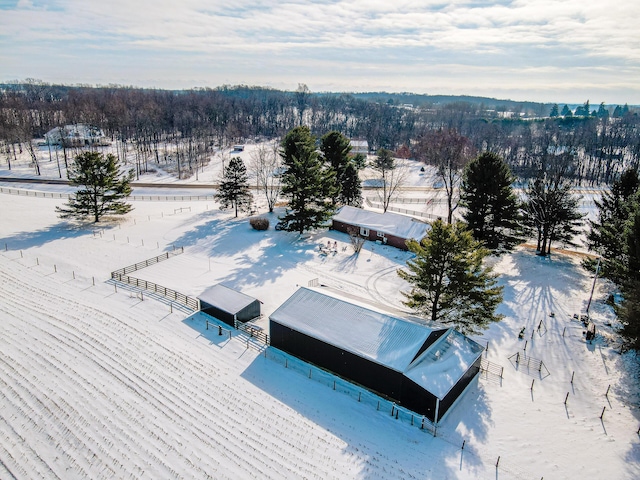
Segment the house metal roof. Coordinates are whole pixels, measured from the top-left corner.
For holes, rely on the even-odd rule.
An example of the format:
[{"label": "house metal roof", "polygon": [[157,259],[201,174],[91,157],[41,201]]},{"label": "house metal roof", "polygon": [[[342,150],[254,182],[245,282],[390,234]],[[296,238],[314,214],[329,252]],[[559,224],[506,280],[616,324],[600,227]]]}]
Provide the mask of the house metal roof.
[{"label": "house metal roof", "polygon": [[[437,325],[431,326],[417,323],[357,305],[335,297],[307,288],[300,288],[270,316],[271,320],[329,344],[400,372],[441,399],[445,396],[482,353],[483,347],[453,329]],[[418,356],[418,354],[432,332],[447,330],[443,335]]]},{"label": "house metal roof", "polygon": [[408,216],[392,213],[391,212],[379,213],[349,206],[343,206],[333,218],[333,220],[360,227],[364,227],[373,230],[406,239],[412,238],[418,240],[422,239],[428,232],[430,225],[426,223]]}]

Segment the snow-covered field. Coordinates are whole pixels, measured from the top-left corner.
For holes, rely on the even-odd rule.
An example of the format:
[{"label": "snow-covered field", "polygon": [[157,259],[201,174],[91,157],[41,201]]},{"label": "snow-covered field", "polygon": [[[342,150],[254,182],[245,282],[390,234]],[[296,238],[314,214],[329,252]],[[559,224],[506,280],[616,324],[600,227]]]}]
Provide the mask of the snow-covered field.
[{"label": "snow-covered field", "polygon": [[[619,355],[613,314],[604,303],[609,288],[599,281],[590,311],[601,333],[593,344],[585,343],[582,325],[571,317],[586,310],[592,279],[580,268],[578,255],[556,255],[544,260],[525,248],[493,261],[506,291],[500,310],[506,317],[476,340],[489,344],[487,359],[505,368],[502,381],[494,376],[479,378],[444,419],[435,437],[405,419],[392,417],[384,401],[379,411],[373,401],[358,401],[355,387],[334,389],[302,368],[286,368],[276,352],[264,355],[250,348],[234,333],[232,338],[207,329],[204,315],[188,313],[108,283],[109,272],[183,245],[186,253],[140,271],[135,275],[194,296],[212,284],[224,282],[262,300],[265,318],[299,286],[316,279],[336,291],[400,309],[403,284],[395,273],[410,255],[389,247],[368,243],[358,257],[353,255],[346,235],[321,230],[301,238],[284,232],[251,230],[245,217],[236,220],[207,201],[139,201],[126,220],[103,223],[99,231],[92,225],[73,226],[57,218],[53,209],[65,200],[0,194],[0,478],[367,478],[632,479],[640,477],[640,370],[633,354]],[[526,347],[526,355],[545,363],[541,371],[516,365],[512,356]],[[319,256],[317,244],[338,241],[337,255]],[[527,335],[520,341],[517,334],[524,325]],[[10,173],[0,163],[0,177]]]}]

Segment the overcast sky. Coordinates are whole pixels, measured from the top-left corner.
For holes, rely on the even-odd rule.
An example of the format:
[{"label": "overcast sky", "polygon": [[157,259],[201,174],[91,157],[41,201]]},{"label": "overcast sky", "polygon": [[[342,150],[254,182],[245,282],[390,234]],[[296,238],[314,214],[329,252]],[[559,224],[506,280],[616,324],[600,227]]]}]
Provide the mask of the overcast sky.
[{"label": "overcast sky", "polygon": [[313,91],[378,91],[485,96],[506,99],[569,103],[640,104],[640,0],[505,0],[491,1],[319,0],[0,0],[0,81],[33,78],[52,83],[115,84],[165,88],[215,87],[225,84],[247,84],[294,90],[302,82]]}]

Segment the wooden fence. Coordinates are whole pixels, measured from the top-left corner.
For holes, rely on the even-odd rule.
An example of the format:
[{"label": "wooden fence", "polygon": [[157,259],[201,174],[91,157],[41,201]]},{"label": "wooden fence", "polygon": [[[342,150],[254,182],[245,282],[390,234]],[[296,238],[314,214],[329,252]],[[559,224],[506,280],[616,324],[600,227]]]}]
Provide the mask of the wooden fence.
[{"label": "wooden fence", "polygon": [[261,351],[265,348],[263,346],[269,346],[270,342],[269,335],[264,332],[262,328],[250,322],[241,322],[235,319],[234,323],[234,327],[241,332],[246,341],[246,346]]},{"label": "wooden fence", "polygon": [[[174,201],[178,202],[195,201],[215,201],[214,195],[130,195],[125,199],[131,201]],[[74,195],[73,193],[44,192],[25,189],[19,189],[4,187],[0,187],[0,193],[23,196],[28,196],[44,198],[68,199]]]},{"label": "wooden fence", "polygon": [[149,281],[130,276],[127,274],[150,266],[180,254],[184,253],[184,247],[176,248],[163,254],[111,272],[111,279],[137,287],[162,296],[169,299],[186,306],[194,311],[200,311],[200,304],[198,299],[193,297],[188,296],[176,291]]},{"label": "wooden fence", "polygon": [[[426,218],[432,220],[436,220],[443,217],[439,215],[435,215],[423,212],[412,210],[388,206],[387,211],[405,214],[410,215],[415,217],[419,217]],[[365,199],[367,205],[374,208],[383,209],[382,203],[374,201],[368,198]]]}]

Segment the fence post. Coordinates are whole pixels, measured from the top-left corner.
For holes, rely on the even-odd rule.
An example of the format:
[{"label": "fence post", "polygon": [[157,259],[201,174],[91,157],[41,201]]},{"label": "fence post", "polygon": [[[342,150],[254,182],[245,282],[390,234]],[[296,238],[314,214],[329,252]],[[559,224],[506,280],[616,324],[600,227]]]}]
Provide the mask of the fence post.
[{"label": "fence post", "polygon": [[95,286],[95,277],[92,277],[92,285]]},{"label": "fence post", "polygon": [[569,392],[567,392],[564,403],[566,405],[568,400]]},{"label": "fence post", "polygon": [[498,456],[496,464],[496,468],[498,468],[500,460],[500,456]]},{"label": "fence post", "polygon": [[605,394],[605,395],[608,399],[608,394],[610,390],[611,385],[609,383],[607,390]]},{"label": "fence post", "polygon": [[463,440],[462,447],[461,445],[461,450],[464,450],[465,445],[466,441],[467,440]]},{"label": "fence post", "polygon": [[566,329],[566,325],[563,330],[562,336],[564,337],[565,335]]},{"label": "fence post", "polygon": [[361,392],[359,392],[358,397],[358,402],[362,401],[361,400]]},{"label": "fence post", "polygon": [[606,408],[606,406],[604,406],[601,414],[600,417],[601,421],[603,418],[603,416],[605,412]]}]

